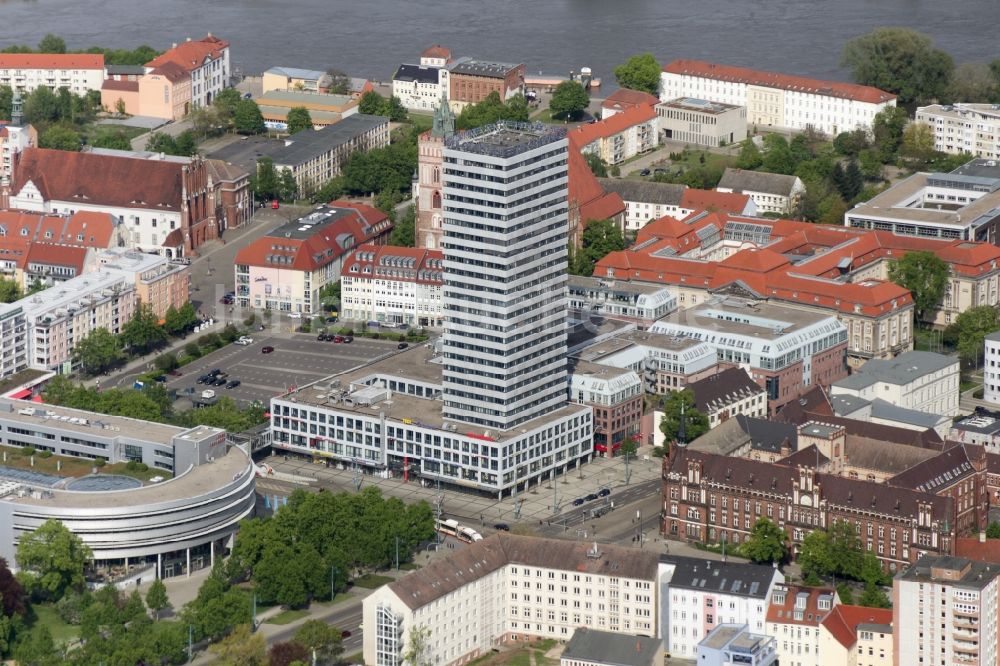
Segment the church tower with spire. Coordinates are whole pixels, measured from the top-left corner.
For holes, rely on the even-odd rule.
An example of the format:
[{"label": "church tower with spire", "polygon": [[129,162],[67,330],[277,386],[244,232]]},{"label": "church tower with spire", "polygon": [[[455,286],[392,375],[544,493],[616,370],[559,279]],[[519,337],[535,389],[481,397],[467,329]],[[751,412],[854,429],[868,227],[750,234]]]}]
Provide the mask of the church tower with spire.
[{"label": "church tower with spire", "polygon": [[444,139],[455,133],[455,116],[450,107],[446,95],[442,93],[442,98],[435,112],[431,129],[420,136],[418,142],[418,166],[416,196],[417,211],[415,241],[417,248],[439,249],[443,230],[441,170],[443,162]]}]

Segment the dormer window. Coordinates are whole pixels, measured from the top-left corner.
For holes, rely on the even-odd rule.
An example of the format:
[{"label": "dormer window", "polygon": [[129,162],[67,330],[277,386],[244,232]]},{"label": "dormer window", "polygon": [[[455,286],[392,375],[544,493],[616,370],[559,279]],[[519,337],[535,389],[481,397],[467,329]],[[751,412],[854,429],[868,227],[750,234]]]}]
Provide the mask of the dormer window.
[{"label": "dormer window", "polygon": [[22,228],[21,231],[21,236],[25,236],[24,237],[28,236],[28,229],[26,228]]}]

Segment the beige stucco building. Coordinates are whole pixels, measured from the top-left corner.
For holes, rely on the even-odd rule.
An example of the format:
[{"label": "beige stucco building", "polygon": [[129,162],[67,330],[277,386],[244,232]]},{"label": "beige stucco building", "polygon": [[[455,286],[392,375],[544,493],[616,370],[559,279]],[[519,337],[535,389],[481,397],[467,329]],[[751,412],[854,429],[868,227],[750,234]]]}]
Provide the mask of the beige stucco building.
[{"label": "beige stucco building", "polygon": [[861,366],[849,377],[834,382],[830,387],[831,396],[848,395],[867,400],[881,399],[896,406],[921,412],[951,417],[959,414],[959,380],[960,370],[958,357],[922,351],[908,351],[892,359],[872,359]]},{"label": "beige stucco building", "polygon": [[141,304],[150,306],[154,314],[162,319],[170,307],[178,309],[190,300],[190,268],[188,264],[175,263],[162,256],[126,250],[122,248],[113,248],[97,254],[97,262],[99,266],[120,272],[130,277],[135,287],[138,300]]},{"label": "beige stucco building", "polygon": [[892,610],[848,605],[837,605],[824,619],[819,627],[820,665],[833,664],[848,666],[893,666],[894,662],[893,637],[894,633]]}]

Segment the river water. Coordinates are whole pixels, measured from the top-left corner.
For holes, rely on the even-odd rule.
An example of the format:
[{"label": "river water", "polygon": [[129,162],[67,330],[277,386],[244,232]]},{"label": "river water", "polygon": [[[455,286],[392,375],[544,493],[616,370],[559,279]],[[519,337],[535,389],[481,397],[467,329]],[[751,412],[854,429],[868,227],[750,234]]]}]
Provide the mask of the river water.
[{"label": "river water", "polygon": [[225,0],[0,0],[0,45],[23,43],[35,45],[46,32],[61,35],[72,49],[90,46],[132,47],[145,43],[161,50],[189,36],[196,38],[210,32],[230,40],[232,63],[244,73],[259,73],[274,65],[313,68],[336,67],[353,75],[388,80],[399,62],[414,62],[423,48],[437,42],[449,46],[454,54],[504,61],[525,62],[529,73],[564,74],[587,65],[607,83],[613,82],[612,68],[634,53],[650,51],[663,62],[678,58],[693,58],[823,78],[848,79],[838,64],[844,42],[877,26],[902,25],[925,31],[958,62],[984,60],[1000,57],[996,36],[1000,18],[1000,0],[619,0]]}]

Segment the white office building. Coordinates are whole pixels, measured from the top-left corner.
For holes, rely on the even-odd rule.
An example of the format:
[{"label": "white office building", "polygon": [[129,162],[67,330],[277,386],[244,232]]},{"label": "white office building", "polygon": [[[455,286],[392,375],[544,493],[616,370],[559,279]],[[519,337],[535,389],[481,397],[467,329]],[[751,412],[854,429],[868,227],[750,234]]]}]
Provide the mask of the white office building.
[{"label": "white office building", "polygon": [[444,231],[443,240],[445,279],[443,308],[445,317],[443,385],[444,417],[492,429],[507,430],[559,409],[566,404],[567,220],[567,142],[564,130],[544,125],[503,122],[445,138],[443,182]]},{"label": "white office building", "polygon": [[413,327],[441,327],[443,323],[442,302],[443,278],[443,254],[437,250],[383,245],[367,244],[358,248],[344,263],[341,273],[341,318],[350,321],[375,322],[392,326]]},{"label": "white office building", "polygon": [[984,383],[983,400],[990,403],[1000,405],[1000,332],[992,332],[985,337],[983,362],[984,366],[983,377]]},{"label": "white office building", "polygon": [[14,304],[0,304],[0,380],[8,377],[26,368],[29,361],[29,346],[26,329],[26,321],[21,304]]},{"label": "white office building", "polygon": [[880,399],[898,407],[925,413],[953,417],[959,413],[959,380],[960,371],[958,357],[923,351],[908,351],[892,359],[870,359],[850,376],[832,383],[829,390],[832,396],[847,395],[871,401]]},{"label": "white office building", "polygon": [[1000,105],[990,104],[967,104],[960,103],[952,105],[935,104],[916,108],[915,121],[927,124],[933,132],[935,150],[951,154],[970,153],[976,157],[997,160],[1000,156]]}]

